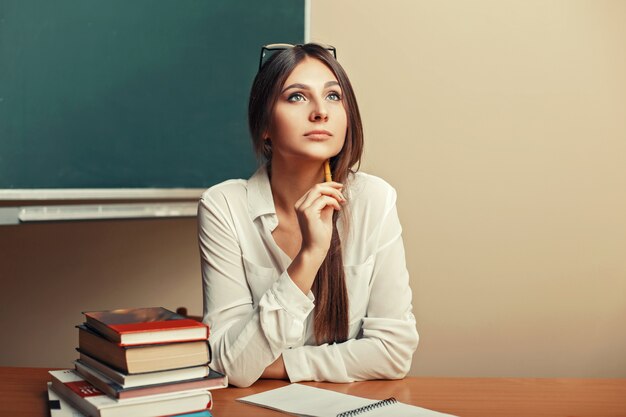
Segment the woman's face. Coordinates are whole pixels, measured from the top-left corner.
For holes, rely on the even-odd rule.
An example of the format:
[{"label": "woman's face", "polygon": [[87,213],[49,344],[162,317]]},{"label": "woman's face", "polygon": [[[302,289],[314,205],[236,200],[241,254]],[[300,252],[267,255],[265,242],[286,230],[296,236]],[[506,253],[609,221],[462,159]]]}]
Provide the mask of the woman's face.
[{"label": "woman's face", "polygon": [[272,158],[303,159],[323,161],[339,153],[345,141],[347,126],[347,115],[343,104],[342,93],[336,78],[330,69],[319,60],[307,57],[299,63],[285,81],[274,109],[268,134],[272,145]]}]

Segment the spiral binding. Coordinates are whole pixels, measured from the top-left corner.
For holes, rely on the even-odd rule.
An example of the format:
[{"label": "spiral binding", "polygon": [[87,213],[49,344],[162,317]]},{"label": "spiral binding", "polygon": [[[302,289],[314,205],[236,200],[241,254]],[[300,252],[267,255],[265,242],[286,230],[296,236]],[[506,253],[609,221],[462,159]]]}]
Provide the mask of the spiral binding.
[{"label": "spiral binding", "polygon": [[351,417],[356,416],[360,414],[365,413],[378,408],[384,407],[388,405],[394,404],[398,402],[393,396],[384,400],[379,401],[366,406],[361,407],[356,409],[350,410],[337,414],[337,417]]}]

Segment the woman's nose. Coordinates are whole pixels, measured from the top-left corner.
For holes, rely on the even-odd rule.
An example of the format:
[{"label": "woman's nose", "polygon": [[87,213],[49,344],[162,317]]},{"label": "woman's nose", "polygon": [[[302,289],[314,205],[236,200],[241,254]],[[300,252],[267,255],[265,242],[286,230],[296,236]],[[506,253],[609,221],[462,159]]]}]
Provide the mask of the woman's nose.
[{"label": "woman's nose", "polygon": [[328,113],[323,103],[317,103],[311,113],[311,121],[324,121],[328,120]]}]

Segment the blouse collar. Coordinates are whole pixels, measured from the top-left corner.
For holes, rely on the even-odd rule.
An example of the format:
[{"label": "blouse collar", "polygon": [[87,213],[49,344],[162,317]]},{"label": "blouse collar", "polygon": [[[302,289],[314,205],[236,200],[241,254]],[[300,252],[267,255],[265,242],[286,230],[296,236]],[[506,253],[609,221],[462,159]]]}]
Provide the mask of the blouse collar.
[{"label": "blouse collar", "polygon": [[270,214],[276,215],[275,207],[268,174],[265,165],[264,165],[258,169],[248,181],[247,193],[248,201],[248,207],[251,218],[253,221],[260,216]]}]

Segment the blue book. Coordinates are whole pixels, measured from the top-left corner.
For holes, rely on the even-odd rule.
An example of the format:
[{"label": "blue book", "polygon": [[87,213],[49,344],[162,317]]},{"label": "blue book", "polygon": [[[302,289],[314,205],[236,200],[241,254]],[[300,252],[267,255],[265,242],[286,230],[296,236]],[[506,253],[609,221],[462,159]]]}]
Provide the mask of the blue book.
[{"label": "blue book", "polygon": [[203,410],[205,411],[193,412],[195,413],[182,414],[174,416],[171,417],[212,417],[212,415],[210,411],[208,410]]}]

